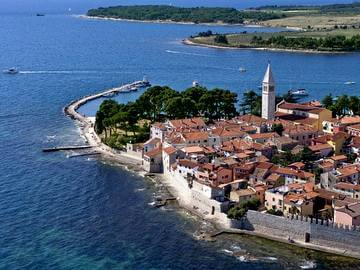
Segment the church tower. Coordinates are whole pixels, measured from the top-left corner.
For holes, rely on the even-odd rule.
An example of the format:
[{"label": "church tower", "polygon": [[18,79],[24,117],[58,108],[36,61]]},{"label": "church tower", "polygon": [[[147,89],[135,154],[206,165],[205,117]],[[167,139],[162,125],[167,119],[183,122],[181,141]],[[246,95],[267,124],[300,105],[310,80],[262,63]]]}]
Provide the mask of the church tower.
[{"label": "church tower", "polygon": [[269,62],[262,84],[262,118],[269,119],[267,120],[272,120],[274,119],[275,111],[275,83],[274,78],[273,76],[270,62]]}]

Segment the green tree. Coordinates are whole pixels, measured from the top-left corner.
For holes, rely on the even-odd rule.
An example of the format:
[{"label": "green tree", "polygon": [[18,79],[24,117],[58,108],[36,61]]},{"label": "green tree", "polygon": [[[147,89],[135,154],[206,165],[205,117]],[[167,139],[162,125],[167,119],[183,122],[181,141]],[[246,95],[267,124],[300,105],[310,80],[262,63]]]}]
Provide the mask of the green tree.
[{"label": "green tree", "polygon": [[256,115],[260,115],[261,109],[261,96],[256,93],[255,91],[251,90],[244,93],[243,96],[242,102],[240,104],[240,111],[244,114],[248,114],[248,113]]},{"label": "green tree", "polygon": [[333,98],[331,94],[329,94],[325,96],[322,101],[323,106],[328,109],[332,109],[331,108],[333,105]]},{"label": "green tree", "polygon": [[348,106],[350,110],[351,110],[353,114],[358,115],[360,112],[360,100],[358,96],[350,96],[349,99],[349,104]]},{"label": "green tree", "polygon": [[227,35],[220,34],[218,35],[216,35],[214,39],[215,43],[228,44],[228,40],[226,36]]},{"label": "green tree", "polygon": [[278,135],[282,136],[282,134],[284,130],[284,128],[282,124],[280,123],[278,124],[273,124],[271,130],[272,132],[276,132]]}]

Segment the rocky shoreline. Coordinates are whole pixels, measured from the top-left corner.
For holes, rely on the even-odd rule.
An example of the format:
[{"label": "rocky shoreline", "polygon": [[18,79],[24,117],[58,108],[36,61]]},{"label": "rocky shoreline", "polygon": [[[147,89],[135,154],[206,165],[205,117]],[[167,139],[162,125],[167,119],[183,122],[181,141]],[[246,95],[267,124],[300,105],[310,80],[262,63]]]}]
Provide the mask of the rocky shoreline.
[{"label": "rocky shoreline", "polygon": [[301,49],[303,50],[285,49],[277,48],[257,47],[237,47],[225,46],[206,44],[194,42],[187,38],[187,39],[182,40],[182,43],[186,45],[202,47],[211,48],[221,49],[242,50],[250,50],[263,51],[280,52],[295,53],[316,54],[325,54],[329,55],[334,54],[334,55],[343,54],[348,54],[352,52],[346,52],[326,51],[309,50]]}]

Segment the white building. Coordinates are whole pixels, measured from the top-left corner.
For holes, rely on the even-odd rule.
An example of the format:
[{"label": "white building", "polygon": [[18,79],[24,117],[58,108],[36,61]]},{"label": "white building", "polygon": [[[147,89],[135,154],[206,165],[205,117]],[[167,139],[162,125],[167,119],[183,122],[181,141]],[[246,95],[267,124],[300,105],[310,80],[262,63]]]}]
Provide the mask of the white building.
[{"label": "white building", "polygon": [[262,118],[264,118],[270,120],[274,119],[275,111],[275,83],[270,63],[269,63],[263,80],[262,87]]}]

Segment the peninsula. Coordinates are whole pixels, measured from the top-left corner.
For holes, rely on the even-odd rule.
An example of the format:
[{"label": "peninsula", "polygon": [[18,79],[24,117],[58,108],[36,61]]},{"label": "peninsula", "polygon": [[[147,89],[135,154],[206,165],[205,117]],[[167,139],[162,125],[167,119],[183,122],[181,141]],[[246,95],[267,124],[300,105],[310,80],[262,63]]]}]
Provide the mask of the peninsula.
[{"label": "peninsula", "polygon": [[341,96],[335,101],[330,94],[322,102],[316,101],[298,103],[291,94],[280,97],[276,97],[274,76],[269,63],[262,84],[262,95],[252,91],[245,93],[240,106],[240,111],[236,109],[237,95],[228,90],[218,89],[209,90],[198,85],[179,92],[168,87],[156,86],[150,87],[134,102],[119,104],[112,100],[103,101],[96,115],[95,123],[75,111],[83,103],[108,93],[108,91],[75,101],[64,110],[85,125],[84,131],[89,143],[111,158],[133,160],[149,175],[156,176],[163,181],[182,206],[217,224],[220,231],[203,237],[208,240],[223,233],[255,235],[298,246],[356,258],[360,258],[360,222],[359,166],[360,100],[355,96]]},{"label": "peninsula", "polygon": [[282,6],[284,7],[271,6],[261,7],[253,10],[265,12],[273,12],[277,14],[281,14],[282,18],[266,20],[259,22],[262,26],[279,27],[283,27],[297,31],[292,31],[269,33],[262,32],[250,33],[245,32],[220,35],[210,32],[200,33],[185,40],[184,44],[203,46],[227,48],[242,48],[261,49],[314,52],[341,52],[360,51],[360,2],[351,4],[316,6]]},{"label": "peninsula", "polygon": [[227,24],[242,24],[249,21],[261,21],[280,18],[284,15],[271,11],[258,11],[254,10],[250,11],[245,10],[241,11],[234,8],[213,7],[201,7],[187,8],[164,5],[136,5],[132,6],[119,6],[103,8],[92,9],[87,12],[87,16],[91,17],[142,21],[166,22],[189,23],[204,23]]}]

